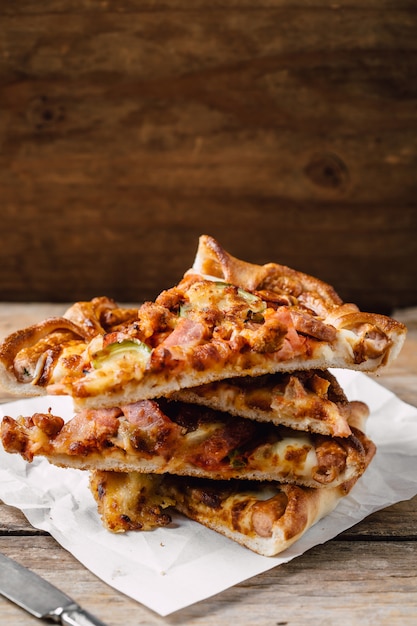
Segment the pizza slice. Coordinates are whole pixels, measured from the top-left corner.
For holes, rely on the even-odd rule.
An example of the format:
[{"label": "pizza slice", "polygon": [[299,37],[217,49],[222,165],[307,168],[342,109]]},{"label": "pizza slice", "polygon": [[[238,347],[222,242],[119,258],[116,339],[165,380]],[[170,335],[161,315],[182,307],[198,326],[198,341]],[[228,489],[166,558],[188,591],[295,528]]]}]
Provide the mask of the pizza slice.
[{"label": "pizza slice", "polygon": [[331,436],[340,437],[350,436],[351,432],[348,421],[351,410],[351,406],[334,375],[327,370],[307,370],[288,373],[281,372],[255,377],[240,377],[217,381],[196,387],[175,392],[170,397],[177,400],[209,407],[229,414],[283,425],[296,430],[309,431]]},{"label": "pizza slice", "polygon": [[90,470],[94,469],[161,474],[165,473],[221,479],[242,478],[256,480],[271,480],[299,484],[312,487],[334,486],[360,476],[364,469],[368,440],[364,433],[364,425],[369,412],[368,408],[363,402],[351,402],[347,405],[351,434],[346,437],[331,437],[233,416],[201,406],[161,399],[141,401],[110,409],[83,409],[65,424],[62,418],[49,413],[18,418],[4,417],[1,428],[3,446],[6,451],[20,453],[28,462],[40,454],[56,465]]},{"label": "pizza slice", "polygon": [[0,381],[9,391],[21,395],[70,394],[79,407],[109,407],[168,395],[180,390],[229,378],[335,367],[374,371],[396,358],[405,338],[406,326],[386,316],[361,312],[356,305],[343,303],[332,287],[313,277],[278,264],[255,265],[237,259],[226,251],[211,237],[201,236],[194,265],[177,285],[163,292],[152,302],[146,302],[137,309],[123,309],[107,298],[97,298],[89,303],[77,303],[61,318],[55,318],[11,334],[0,347]]},{"label": "pizza slice", "polygon": [[349,483],[327,489],[315,489],[294,485],[275,483],[265,483],[255,484],[251,482],[237,483],[233,482],[197,481],[199,479],[185,479],[176,477],[166,485],[166,491],[175,501],[175,509],[188,517],[252,550],[264,556],[274,556],[284,551],[299,539],[310,528],[321,519],[330,513],[349,492],[353,483]]}]

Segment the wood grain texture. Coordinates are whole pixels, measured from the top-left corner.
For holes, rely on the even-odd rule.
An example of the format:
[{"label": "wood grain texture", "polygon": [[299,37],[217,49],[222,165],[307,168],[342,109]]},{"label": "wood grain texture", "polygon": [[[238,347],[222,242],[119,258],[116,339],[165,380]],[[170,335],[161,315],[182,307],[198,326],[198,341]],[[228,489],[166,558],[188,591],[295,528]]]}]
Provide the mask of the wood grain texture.
[{"label": "wood grain texture", "polygon": [[192,262],[200,233],[212,234],[235,255],[259,263],[276,261],[316,275],[332,283],[344,299],[356,301],[363,309],[384,311],[417,304],[414,264],[417,253],[417,87],[416,6],[412,1],[389,1],[306,2],[230,0],[224,3],[199,0],[192,4],[177,0],[161,2],[123,0],[117,4],[87,0],[27,0],[17,3],[0,2],[0,184],[2,245],[0,249],[0,300],[64,302],[106,294],[124,302],[148,299],[175,283]]},{"label": "wood grain texture", "polygon": [[[295,560],[242,583],[224,592],[165,618],[161,618],[144,607],[109,588],[86,569],[80,567],[72,556],[58,547],[51,537],[14,538],[13,545],[9,539],[0,537],[0,550],[9,557],[14,558],[55,584],[110,626],[145,625],[217,626],[221,623],[236,623],[252,626],[303,626],[308,621],[321,625],[338,623],[344,626],[379,624],[383,625],[402,624],[414,626],[417,613],[417,597],[415,593],[417,578],[415,564],[417,545],[415,541],[398,543],[386,542],[345,542],[336,540],[317,547]],[[6,623],[16,626],[25,626],[36,622],[10,603],[0,597],[1,614]]]}]

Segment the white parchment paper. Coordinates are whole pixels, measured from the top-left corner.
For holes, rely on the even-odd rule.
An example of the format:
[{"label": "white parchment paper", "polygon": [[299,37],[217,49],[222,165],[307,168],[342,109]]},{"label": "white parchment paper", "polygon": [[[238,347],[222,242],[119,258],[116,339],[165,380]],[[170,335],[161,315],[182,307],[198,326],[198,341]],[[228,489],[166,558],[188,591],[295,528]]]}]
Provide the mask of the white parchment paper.
[{"label": "white parchment paper", "polygon": [[[375,511],[417,494],[417,408],[400,401],[394,394],[363,374],[346,370],[334,371],[348,398],[365,401],[372,411],[367,425],[367,433],[377,446],[377,454],[365,474],[333,512],[314,526],[293,546],[277,557],[262,557],[210,530],[179,515],[174,516],[172,525],[149,532],[110,533],[102,527],[93,498],[88,487],[88,472],[58,468],[39,458],[28,465],[19,455],[7,454],[0,445],[0,497],[6,504],[19,508],[34,527],[47,531],[86,567],[108,584],[163,616],[206,598],[251,577],[288,561],[316,545],[329,540]],[[53,412],[69,420],[73,416],[72,402],[68,397],[47,397],[18,401],[0,405],[0,414],[16,417],[52,408]]]}]

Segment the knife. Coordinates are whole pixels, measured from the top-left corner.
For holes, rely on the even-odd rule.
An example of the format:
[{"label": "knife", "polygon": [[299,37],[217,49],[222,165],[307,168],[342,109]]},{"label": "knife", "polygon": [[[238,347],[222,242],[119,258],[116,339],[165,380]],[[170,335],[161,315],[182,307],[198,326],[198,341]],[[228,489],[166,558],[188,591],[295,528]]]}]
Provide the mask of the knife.
[{"label": "knife", "polygon": [[64,626],[106,626],[103,622],[84,610],[68,596],[37,574],[0,553],[0,594],[13,602],[37,618],[47,620],[51,620]]}]

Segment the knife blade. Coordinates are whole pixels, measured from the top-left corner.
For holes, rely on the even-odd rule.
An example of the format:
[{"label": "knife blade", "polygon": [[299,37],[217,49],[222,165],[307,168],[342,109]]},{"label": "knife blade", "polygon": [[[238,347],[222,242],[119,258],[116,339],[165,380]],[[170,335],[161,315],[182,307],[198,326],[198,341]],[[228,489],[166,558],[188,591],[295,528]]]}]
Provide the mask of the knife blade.
[{"label": "knife blade", "polygon": [[103,622],[80,607],[75,601],[39,575],[0,553],[0,594],[13,602],[37,618],[47,620],[51,620],[64,626],[106,626]]}]

